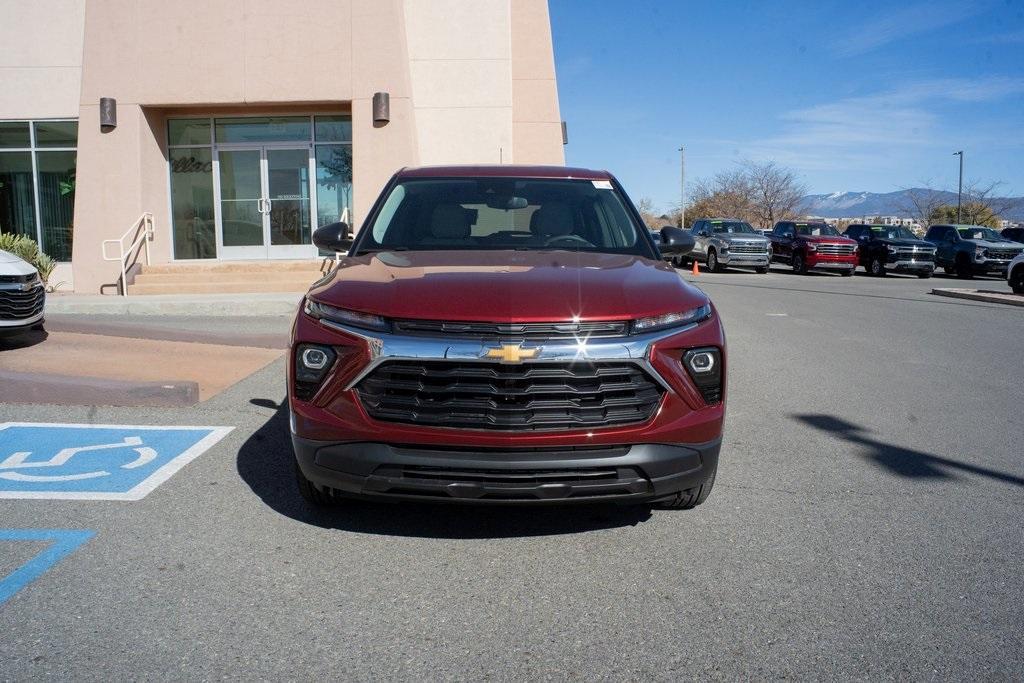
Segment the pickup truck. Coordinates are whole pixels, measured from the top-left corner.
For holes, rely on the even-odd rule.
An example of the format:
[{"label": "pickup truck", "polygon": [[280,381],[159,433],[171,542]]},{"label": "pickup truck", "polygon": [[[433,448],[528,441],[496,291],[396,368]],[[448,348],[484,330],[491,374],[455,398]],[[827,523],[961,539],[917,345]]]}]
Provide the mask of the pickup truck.
[{"label": "pickup truck", "polygon": [[935,268],[935,247],[931,243],[918,239],[908,228],[897,226],[858,224],[850,224],[843,235],[857,241],[859,246],[858,250],[860,263],[868,274],[881,277],[890,272],[909,273],[923,279],[930,278]]},{"label": "pickup truck", "polygon": [[852,276],[858,264],[858,242],[842,236],[832,227],[822,222],[779,221],[770,235],[772,261],[789,264],[797,274],[805,274],[813,270],[837,272],[844,276]]},{"label": "pickup truck", "polygon": [[[656,243],[617,180],[605,171],[561,167],[501,165],[402,169],[384,187],[345,257],[308,291],[294,320],[288,364],[288,403],[299,493],[312,505],[328,505],[349,498],[528,505],[549,503],[632,502],[684,509],[701,504],[715,481],[725,413],[727,358],[722,321],[706,294],[684,281],[663,258],[689,253],[694,239],[683,229],[664,227]],[[349,226],[337,222],[315,230],[313,241],[326,252],[340,251]]]},{"label": "pickup truck", "polygon": [[955,274],[961,278],[969,279],[976,275],[993,274],[1005,278],[1010,262],[1024,250],[1024,245],[1006,239],[993,229],[983,226],[971,225],[939,224],[930,226],[924,239],[936,246],[936,265],[943,267],[948,274]]},{"label": "pickup truck", "polygon": [[730,266],[753,268],[759,273],[767,273],[770,265],[769,254],[769,241],[759,232],[754,230],[748,223],[735,219],[702,219],[695,222],[691,228],[691,232],[695,240],[695,246],[691,254],[694,259],[705,262],[711,272],[721,272]]}]

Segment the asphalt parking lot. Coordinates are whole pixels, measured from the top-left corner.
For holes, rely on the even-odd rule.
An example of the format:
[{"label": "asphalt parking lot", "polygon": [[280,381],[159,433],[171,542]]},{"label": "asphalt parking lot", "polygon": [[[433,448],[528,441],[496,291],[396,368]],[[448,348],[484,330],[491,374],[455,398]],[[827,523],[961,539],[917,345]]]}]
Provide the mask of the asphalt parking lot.
[{"label": "asphalt parking lot", "polygon": [[[0,679],[71,678],[76,680],[257,678],[272,679],[775,678],[1020,679],[1024,674],[1024,365],[1021,361],[1024,309],[931,296],[932,286],[959,286],[952,278],[797,276],[777,267],[768,276],[741,271],[685,277],[707,290],[723,316],[730,346],[729,410],[719,478],[708,502],[690,512],[607,507],[512,509],[355,504],[326,513],[308,510],[294,488],[281,358],[202,404],[189,408],[101,408],[0,404],[0,422],[223,426],[233,429],[140,500],[0,500],[0,528],[92,531],[92,535],[0,605]],[[0,532],[0,576],[29,561],[46,543]],[[269,318],[257,332],[283,335],[291,321]],[[231,319],[193,323],[232,330]]]}]

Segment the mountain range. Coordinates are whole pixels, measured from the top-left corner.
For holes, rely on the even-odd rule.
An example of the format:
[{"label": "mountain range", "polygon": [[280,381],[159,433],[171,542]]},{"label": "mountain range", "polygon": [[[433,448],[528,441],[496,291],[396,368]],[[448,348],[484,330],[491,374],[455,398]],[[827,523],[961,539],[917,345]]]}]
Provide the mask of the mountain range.
[{"label": "mountain range", "polygon": [[[837,192],[829,194],[813,194],[804,196],[802,214],[831,218],[854,217],[895,216],[906,215],[908,207],[914,206],[910,200],[911,193],[929,191],[919,188],[914,188],[886,193],[862,192]],[[1011,220],[1024,220],[1024,197],[994,199],[998,204],[1013,203],[1013,208],[1002,217]],[[949,204],[955,205],[958,197],[955,192],[932,190]]]}]

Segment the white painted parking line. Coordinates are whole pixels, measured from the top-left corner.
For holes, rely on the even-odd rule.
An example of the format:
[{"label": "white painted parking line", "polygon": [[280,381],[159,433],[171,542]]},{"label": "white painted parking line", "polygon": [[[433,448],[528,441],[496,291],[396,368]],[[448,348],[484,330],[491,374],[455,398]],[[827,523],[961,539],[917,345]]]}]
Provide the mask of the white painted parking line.
[{"label": "white painted parking line", "polygon": [[110,425],[23,423],[0,423],[0,499],[51,499],[136,501],[144,497],[188,463],[213,446],[231,431],[232,427]]}]

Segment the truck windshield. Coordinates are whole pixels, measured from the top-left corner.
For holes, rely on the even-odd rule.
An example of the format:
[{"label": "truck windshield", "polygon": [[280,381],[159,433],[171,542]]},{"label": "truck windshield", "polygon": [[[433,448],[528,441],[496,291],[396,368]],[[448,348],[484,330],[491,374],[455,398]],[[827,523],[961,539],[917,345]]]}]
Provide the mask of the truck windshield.
[{"label": "truck windshield", "polygon": [[796,233],[800,235],[815,236],[839,236],[839,233],[833,228],[827,224],[823,223],[796,223]]},{"label": "truck windshield", "polygon": [[873,237],[877,239],[898,239],[915,240],[918,238],[909,230],[902,227],[877,227],[873,226],[871,230]]},{"label": "truck windshield", "polygon": [[994,230],[989,228],[975,227],[977,228],[960,228],[958,231],[962,239],[969,240],[983,240],[1002,241],[1004,238]]},{"label": "truck windshield", "polygon": [[408,179],[395,185],[384,201],[371,226],[360,233],[355,250],[356,254],[380,250],[562,250],[618,253],[657,258],[657,254],[644,229],[633,218],[618,190],[608,180],[499,178]]},{"label": "truck windshield", "polygon": [[712,221],[711,226],[714,233],[731,234],[757,234],[751,226],[747,222],[725,221],[722,222]]}]

